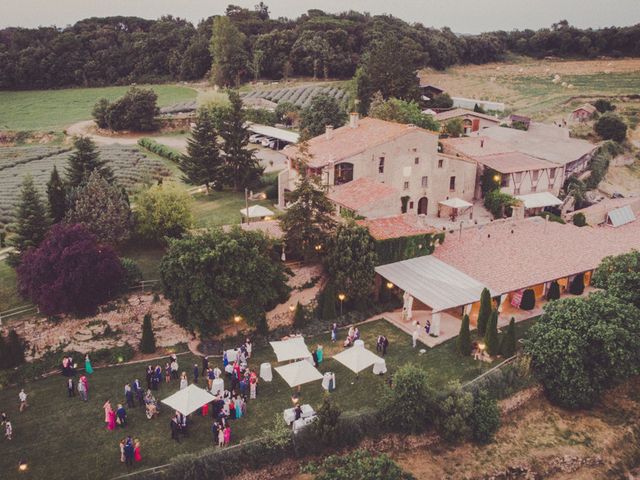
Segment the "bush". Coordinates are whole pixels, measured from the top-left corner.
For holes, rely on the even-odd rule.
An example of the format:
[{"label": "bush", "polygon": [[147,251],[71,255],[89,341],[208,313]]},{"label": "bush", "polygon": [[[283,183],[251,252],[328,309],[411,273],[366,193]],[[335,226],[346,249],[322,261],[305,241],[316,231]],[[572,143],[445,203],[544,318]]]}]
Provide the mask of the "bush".
[{"label": "bush", "polygon": [[389,480],[410,480],[415,478],[410,474],[405,472],[389,457],[385,454],[372,453],[366,450],[360,449],[345,455],[333,455],[326,458],[319,464],[310,464],[303,468],[303,472],[314,474],[315,480],[341,480],[364,479]]},{"label": "bush", "polygon": [[145,137],[138,140],[138,145],[150,151],[151,152],[179,164],[182,156],[180,152],[157,142],[150,138]]},{"label": "bush", "polygon": [[531,310],[535,308],[536,299],[535,298],[535,292],[531,289],[526,289],[523,293],[520,305],[520,309],[525,310]]},{"label": "bush", "polygon": [[140,349],[142,353],[154,353],[156,350],[156,344],[155,337],[152,326],[152,318],[150,313],[146,313],[143,320],[142,333],[142,337],[140,345]]},{"label": "bush", "polygon": [[576,226],[581,227],[586,226],[586,219],[585,215],[581,212],[579,212],[573,215],[573,224]]},{"label": "bush", "polygon": [[336,298],[335,287],[330,281],[325,287],[321,293],[319,300],[318,305],[320,309],[320,318],[324,320],[331,320],[337,318],[336,307]]},{"label": "bush", "polygon": [[559,224],[564,224],[566,223],[560,216],[555,214],[551,212],[546,211],[538,214],[537,216],[547,219],[552,222],[561,223]]},{"label": "bush", "polygon": [[137,199],[135,213],[137,231],[142,238],[156,242],[163,242],[166,237],[173,238],[179,238],[193,225],[193,219],[190,209],[191,199],[187,193],[173,186],[167,185],[158,185],[145,190]]},{"label": "bush", "polygon": [[501,340],[500,349],[500,354],[505,358],[509,358],[513,356],[516,352],[516,344],[517,340],[516,338],[515,319],[512,317],[506,331],[503,336]]},{"label": "bush", "polygon": [[129,258],[123,257],[119,259],[124,271],[123,287],[123,291],[127,292],[129,288],[138,284],[142,281],[143,277],[142,273],[139,267],[135,261]]},{"label": "bush", "polygon": [[100,99],[93,108],[93,115],[98,125],[102,128],[108,128],[115,131],[127,130],[140,131],[151,131],[157,129],[157,124],[155,117],[159,114],[159,110],[157,106],[157,96],[152,89],[139,89],[135,87],[131,87],[125,95],[112,103],[105,99]]},{"label": "bush", "polygon": [[594,130],[599,136],[605,140],[613,140],[617,142],[622,142],[625,140],[627,131],[627,125],[618,115],[609,112],[602,115],[597,121],[594,126]]},{"label": "bush", "polygon": [[471,431],[469,419],[473,411],[474,398],[471,393],[462,389],[459,385],[454,385],[446,396],[439,402],[437,407],[438,411],[435,417],[435,425],[438,432],[445,441],[452,443],[463,441],[470,437]]},{"label": "bush", "polygon": [[486,390],[481,390],[474,396],[473,409],[470,418],[471,434],[474,441],[484,444],[491,442],[495,433],[500,428],[500,412],[495,398],[491,397]]},{"label": "bush", "polygon": [[499,354],[500,345],[497,328],[498,316],[498,310],[493,310],[490,316],[485,333],[484,340],[488,355],[494,356]]},{"label": "bush", "polygon": [[547,300],[551,301],[552,300],[556,300],[560,298],[560,287],[558,282],[557,281],[553,281],[550,286],[546,296]]},{"label": "bush", "polygon": [[573,295],[582,295],[585,287],[584,282],[584,274],[580,273],[573,278],[570,284],[569,288],[569,292]]},{"label": "bush", "polygon": [[298,328],[302,328],[306,325],[307,321],[307,316],[305,308],[298,301],[295,308],[293,323],[294,327]]},{"label": "bush", "polygon": [[381,410],[381,417],[383,422],[398,431],[408,433],[416,433],[424,430],[432,417],[434,393],[429,386],[427,373],[423,369],[410,364],[399,367],[393,377],[393,387],[386,392],[383,398]]},{"label": "bush", "polygon": [[334,405],[330,397],[326,396],[323,401],[323,405],[317,412],[317,419],[313,424],[313,428],[312,429],[317,440],[323,445],[327,447],[331,447],[339,444],[341,440],[340,437],[340,433],[339,422],[342,411]]},{"label": "bush", "polygon": [[484,200],[484,205],[492,214],[496,218],[502,218],[505,214],[505,208],[517,205],[518,201],[516,198],[507,193],[504,193],[499,190],[493,190],[486,194]]},{"label": "bush", "polygon": [[26,343],[17,333],[14,329],[11,329],[5,339],[0,331],[0,368],[5,369],[17,367],[25,363],[25,356],[24,352],[26,347]]},{"label": "bush", "polygon": [[594,107],[601,113],[605,113],[610,111],[614,111],[616,108],[616,106],[612,104],[612,102],[608,100],[604,99],[597,99],[593,104]]},{"label": "bush", "polygon": [[277,123],[278,119],[276,112],[265,109],[259,108],[244,108],[245,119],[250,122],[266,125],[273,126]]},{"label": "bush", "polygon": [[465,314],[462,321],[459,335],[457,339],[457,348],[459,353],[464,356],[470,356],[472,349],[472,345],[469,327],[469,315]]}]

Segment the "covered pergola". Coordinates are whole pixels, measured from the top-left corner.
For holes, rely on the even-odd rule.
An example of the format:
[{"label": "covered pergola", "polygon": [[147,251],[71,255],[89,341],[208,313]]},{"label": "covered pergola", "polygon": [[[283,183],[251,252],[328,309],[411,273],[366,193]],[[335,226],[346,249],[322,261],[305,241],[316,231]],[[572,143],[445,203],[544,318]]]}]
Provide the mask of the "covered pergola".
[{"label": "covered pergola", "polygon": [[562,205],[563,202],[551,193],[549,192],[539,192],[537,193],[533,193],[522,195],[517,195],[516,198],[522,202],[524,206],[525,210],[529,210],[542,209],[546,207]]},{"label": "covered pergola", "polygon": [[438,202],[439,206],[439,212],[441,217],[443,208],[447,210],[447,216],[451,216],[455,219],[459,215],[464,214],[469,208],[473,207],[473,204],[466,201],[457,197],[444,200]]},{"label": "covered pergola", "polygon": [[457,269],[431,255],[428,255],[379,266],[375,268],[376,273],[405,292],[405,301],[403,314],[410,318],[414,298],[432,309],[431,333],[436,336],[440,334],[440,312],[453,308],[470,305],[478,301],[485,286],[481,283]]},{"label": "covered pergola", "polygon": [[263,206],[259,205],[254,205],[247,208],[244,208],[240,210],[241,215],[245,218],[253,219],[257,218],[262,219],[267,219],[274,216],[274,212],[267,208]]}]

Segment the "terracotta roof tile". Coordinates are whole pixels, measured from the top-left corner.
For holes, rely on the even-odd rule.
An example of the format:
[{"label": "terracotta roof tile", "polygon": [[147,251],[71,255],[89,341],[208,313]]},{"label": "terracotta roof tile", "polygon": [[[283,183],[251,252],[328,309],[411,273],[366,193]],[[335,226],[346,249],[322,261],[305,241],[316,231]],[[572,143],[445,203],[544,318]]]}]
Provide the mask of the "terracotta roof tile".
[{"label": "terracotta roof tile", "polygon": [[368,177],[362,177],[352,181],[332,188],[328,195],[330,200],[351,210],[357,211],[372,204],[389,197],[399,197],[399,191],[390,186],[376,181]]},{"label": "terracotta roof tile", "polygon": [[490,287],[491,293],[497,295],[586,271],[596,268],[605,256],[622,254],[640,248],[640,220],[635,221],[617,228],[609,227],[578,227],[568,224],[564,225],[554,222],[546,222],[538,216],[516,222],[512,220],[497,221],[482,227],[463,230],[461,234],[447,236],[443,245],[437,247],[435,253],[436,257]]},{"label": "terracotta roof tile", "polygon": [[553,168],[557,168],[556,164],[540,159],[518,152],[506,152],[489,155],[476,156],[472,158],[482,164],[501,173],[510,173]]},{"label": "terracotta roof tile", "polygon": [[420,225],[419,220],[415,215],[403,214],[399,215],[372,219],[359,220],[357,223],[368,228],[371,235],[374,239],[381,240],[431,233],[436,230],[431,227]]},{"label": "terracotta roof tile", "polygon": [[441,112],[435,115],[436,120],[441,121],[446,121],[450,119],[464,116],[468,115],[484,119],[499,124],[500,120],[498,118],[488,115],[461,108],[454,108],[454,109]]},{"label": "terracotta roof tile", "polygon": [[[309,152],[312,158],[308,165],[316,168],[351,157],[372,147],[383,144],[411,132],[420,131],[432,136],[436,134],[412,125],[402,124],[367,117],[358,120],[358,126],[353,128],[348,124],[333,131],[330,139],[324,133],[308,141]],[[298,145],[290,145],[281,151],[289,158],[295,158],[298,151]]]}]

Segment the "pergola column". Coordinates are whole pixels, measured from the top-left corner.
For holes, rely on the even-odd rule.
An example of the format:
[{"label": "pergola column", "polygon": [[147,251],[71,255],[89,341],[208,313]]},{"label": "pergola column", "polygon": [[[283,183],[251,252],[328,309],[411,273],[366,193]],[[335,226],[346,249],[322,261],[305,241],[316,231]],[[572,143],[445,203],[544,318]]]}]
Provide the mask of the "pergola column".
[{"label": "pergola column", "polygon": [[430,334],[434,336],[440,336],[440,332],[441,312],[433,312],[431,321]]}]

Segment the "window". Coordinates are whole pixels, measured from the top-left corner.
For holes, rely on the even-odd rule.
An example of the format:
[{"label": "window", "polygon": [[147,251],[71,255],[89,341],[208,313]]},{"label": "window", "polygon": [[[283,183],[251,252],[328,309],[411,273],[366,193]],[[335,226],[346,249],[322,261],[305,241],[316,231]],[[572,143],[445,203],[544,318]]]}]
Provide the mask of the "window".
[{"label": "window", "polygon": [[334,168],[334,184],[337,185],[347,183],[353,180],[354,164],[346,162],[344,163],[336,164]]},{"label": "window", "polygon": [[419,157],[415,157],[414,162],[414,164],[418,165],[420,161]]},{"label": "window", "polygon": [[411,211],[414,207],[414,203],[415,202],[411,201],[409,203],[409,209],[411,209]]},{"label": "window", "polygon": [[404,184],[403,188],[404,190],[408,190],[409,188],[409,181],[405,181]]},{"label": "window", "polygon": [[379,161],[378,170],[380,174],[384,173],[384,167],[385,157],[379,157]]},{"label": "window", "polygon": [[555,179],[556,172],[556,168],[551,168],[549,171],[549,175],[550,179]]},{"label": "window", "polygon": [[424,188],[428,188],[428,176],[422,176],[421,183],[422,187]]},{"label": "window", "polygon": [[439,159],[438,162],[438,168],[443,168],[443,164],[444,160],[443,159]]},{"label": "window", "polygon": [[454,191],[455,189],[456,178],[455,176],[451,176],[450,179],[449,189],[450,191]]}]

